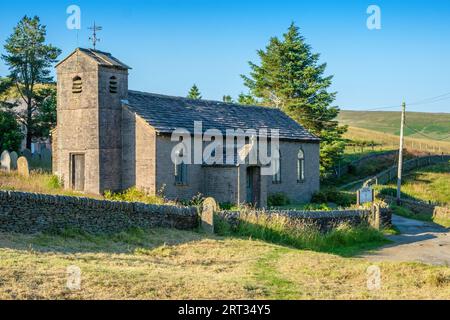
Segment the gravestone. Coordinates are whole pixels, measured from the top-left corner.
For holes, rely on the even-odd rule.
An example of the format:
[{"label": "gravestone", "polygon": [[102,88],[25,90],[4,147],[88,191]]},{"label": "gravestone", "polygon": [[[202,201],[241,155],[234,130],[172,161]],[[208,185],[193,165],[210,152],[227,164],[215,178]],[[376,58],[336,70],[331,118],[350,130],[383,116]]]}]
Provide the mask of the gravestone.
[{"label": "gravestone", "polygon": [[29,162],[32,158],[32,154],[30,150],[28,149],[24,149],[22,152],[22,156],[24,156]]},{"label": "gravestone", "polygon": [[206,232],[210,234],[214,234],[214,213],[218,210],[218,206],[215,200],[215,199],[210,197],[204,200],[202,208],[202,213],[201,217],[202,223],[202,229]]},{"label": "gravestone", "polygon": [[30,174],[29,169],[28,161],[26,157],[23,156],[19,158],[17,163],[18,165],[18,174],[24,177],[26,177],[28,178]]},{"label": "gravestone", "polygon": [[11,161],[11,170],[17,170],[17,164],[18,156],[17,152],[14,151],[10,153]]},{"label": "gravestone", "polygon": [[11,158],[9,152],[5,150],[6,151],[3,151],[0,157],[0,169],[3,171],[10,172],[11,168]]}]

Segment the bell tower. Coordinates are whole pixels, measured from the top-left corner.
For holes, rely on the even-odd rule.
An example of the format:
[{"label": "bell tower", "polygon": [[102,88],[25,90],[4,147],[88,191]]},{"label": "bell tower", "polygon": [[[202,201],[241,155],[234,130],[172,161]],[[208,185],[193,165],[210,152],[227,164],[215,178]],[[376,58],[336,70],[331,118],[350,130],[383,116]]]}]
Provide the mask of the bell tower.
[{"label": "bell tower", "polygon": [[128,72],[130,68],[115,58],[110,54],[96,50],[79,48],[57,65],[57,101],[57,114],[56,145],[54,149],[56,153],[56,158],[54,171],[63,181],[65,188],[87,193],[100,194],[107,190],[116,191],[121,190],[121,179],[122,147],[121,136],[122,100],[127,99],[128,91]]}]

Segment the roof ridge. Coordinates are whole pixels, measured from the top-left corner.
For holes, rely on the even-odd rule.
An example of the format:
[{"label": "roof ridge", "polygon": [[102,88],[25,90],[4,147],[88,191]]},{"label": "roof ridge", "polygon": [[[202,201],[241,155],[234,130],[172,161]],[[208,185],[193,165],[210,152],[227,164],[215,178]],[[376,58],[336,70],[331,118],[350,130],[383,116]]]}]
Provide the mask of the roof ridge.
[{"label": "roof ridge", "polygon": [[200,100],[188,98],[187,97],[177,96],[162,94],[147,92],[135,90],[129,90],[129,92],[139,94],[153,96],[166,98],[177,99],[186,101],[199,102],[208,102],[213,103],[230,106],[249,108],[256,108],[260,109],[262,108],[268,110],[275,110],[281,112],[283,111],[279,109],[274,107],[267,106],[249,105],[245,105],[237,103],[223,102],[223,101],[207,99],[200,99]]},{"label": "roof ridge", "polygon": [[148,123],[154,127],[158,132],[167,133],[173,132],[176,128],[185,128],[188,130],[194,130],[194,125],[195,121],[204,121],[203,130],[216,129],[224,132],[228,129],[266,129],[270,128],[279,130],[280,139],[316,142],[320,142],[320,139],[307,130],[305,128],[279,109],[256,106],[248,106],[209,100],[199,100],[133,90],[129,90],[128,100],[122,102]]}]

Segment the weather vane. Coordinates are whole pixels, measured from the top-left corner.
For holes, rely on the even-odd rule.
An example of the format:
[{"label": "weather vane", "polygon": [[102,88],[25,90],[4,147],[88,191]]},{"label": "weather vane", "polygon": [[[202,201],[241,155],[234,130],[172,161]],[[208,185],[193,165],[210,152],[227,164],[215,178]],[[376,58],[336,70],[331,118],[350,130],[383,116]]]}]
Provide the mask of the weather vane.
[{"label": "weather vane", "polygon": [[94,23],[93,27],[89,27],[89,30],[93,31],[93,33],[92,37],[89,38],[90,42],[91,40],[93,44],[93,48],[95,51],[96,47],[96,44],[101,41],[99,40],[101,39],[97,38],[97,32],[102,30],[102,28],[101,26],[97,26],[95,22]]}]

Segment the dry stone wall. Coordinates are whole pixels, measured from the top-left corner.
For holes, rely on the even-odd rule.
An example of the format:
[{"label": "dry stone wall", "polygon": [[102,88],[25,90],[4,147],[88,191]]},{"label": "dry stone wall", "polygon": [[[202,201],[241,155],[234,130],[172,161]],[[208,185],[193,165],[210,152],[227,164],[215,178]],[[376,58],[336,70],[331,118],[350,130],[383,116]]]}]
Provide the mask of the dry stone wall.
[{"label": "dry stone wall", "polygon": [[150,205],[138,203],[106,201],[83,198],[47,195],[7,191],[0,191],[0,231],[27,234],[56,231],[70,228],[92,233],[114,233],[123,231],[134,227],[145,228],[161,227],[188,230],[196,228],[199,223],[197,208],[185,207]]},{"label": "dry stone wall", "polygon": [[[345,210],[323,211],[256,211],[250,213],[259,214],[264,214],[270,217],[284,217],[291,221],[293,225],[313,225],[323,232],[327,232],[335,228],[344,223],[346,223],[352,226],[358,226],[362,224],[368,224],[373,226],[374,221],[377,220],[375,210],[362,210]],[[223,211],[218,213],[219,216],[226,221],[233,227],[237,227],[240,222],[240,217],[241,213],[236,211]],[[378,219],[379,223],[379,227],[384,227],[391,226],[392,222],[392,211],[388,208],[381,208],[379,211],[379,215]]]},{"label": "dry stone wall", "polygon": [[[401,205],[407,208],[414,214],[420,215],[425,214],[435,218],[446,219],[450,219],[450,207],[446,206],[440,206],[425,202],[411,200],[409,199],[401,199]],[[379,197],[383,199],[387,202],[392,204],[396,203],[396,198],[386,195],[379,194]]]}]

